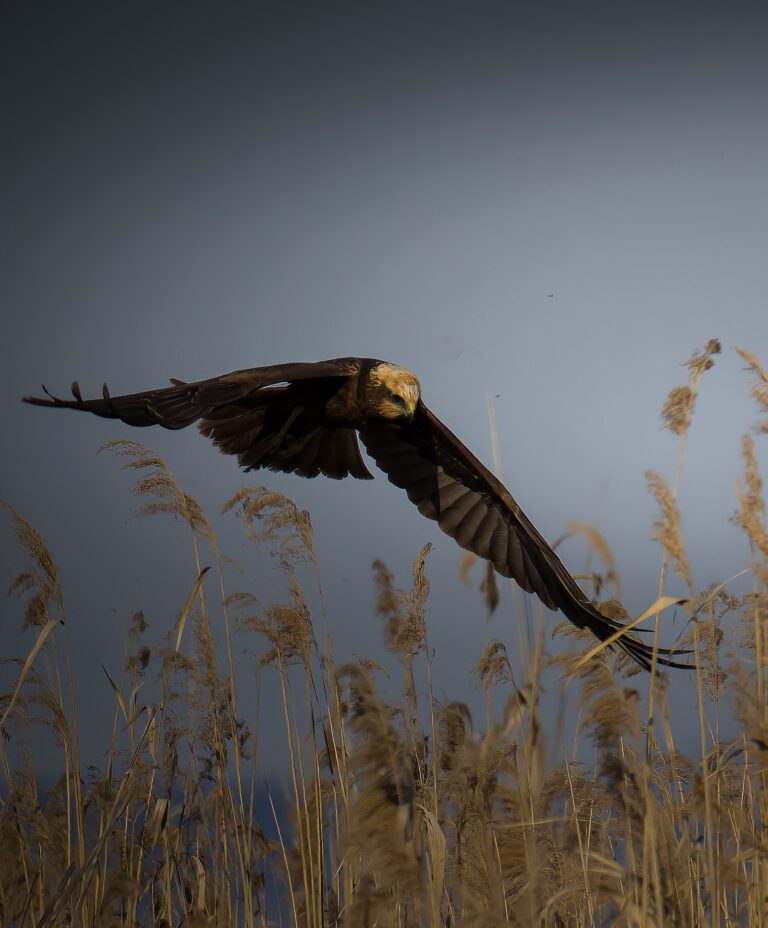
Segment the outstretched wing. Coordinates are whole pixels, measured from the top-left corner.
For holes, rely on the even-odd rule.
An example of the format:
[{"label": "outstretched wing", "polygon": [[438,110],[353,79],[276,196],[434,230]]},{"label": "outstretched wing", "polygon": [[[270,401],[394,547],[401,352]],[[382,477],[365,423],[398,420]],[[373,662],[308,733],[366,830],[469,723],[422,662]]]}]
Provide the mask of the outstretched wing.
[{"label": "outstretched wing", "polygon": [[[548,608],[560,611],[578,627],[590,629],[600,640],[606,640],[622,626],[598,611],[503,485],[424,404],[420,403],[411,424],[369,423],[358,431],[367,451],[395,485],[404,489],[423,515],[438,522],[441,529],[456,540],[459,545],[490,561],[500,574],[513,579],[527,592],[535,593]],[[650,666],[654,649],[633,637],[624,634],[617,643],[645,668]],[[668,655],[672,652],[661,648],[659,663],[679,667]]]},{"label": "outstretched wing", "polygon": [[159,425],[168,429],[180,429],[226,405],[241,400],[264,387],[278,383],[348,377],[359,373],[360,363],[357,358],[341,358],[311,363],[298,362],[241,370],[205,380],[187,383],[173,379],[172,386],[123,396],[111,396],[105,383],[101,399],[83,400],[77,380],[71,386],[73,399],[61,399],[52,395],[43,387],[47,397],[24,397],[24,401],[39,406],[77,409],[107,418],[119,419],[132,426]]}]

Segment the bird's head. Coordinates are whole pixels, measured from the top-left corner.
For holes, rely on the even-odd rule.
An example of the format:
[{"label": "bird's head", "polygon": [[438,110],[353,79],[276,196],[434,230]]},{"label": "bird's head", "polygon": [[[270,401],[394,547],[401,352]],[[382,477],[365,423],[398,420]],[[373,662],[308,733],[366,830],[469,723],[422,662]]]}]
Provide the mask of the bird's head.
[{"label": "bird's head", "polygon": [[409,371],[389,363],[381,363],[371,369],[367,391],[367,398],[371,412],[384,419],[392,421],[399,420],[412,420],[420,397],[420,386],[417,376]]}]

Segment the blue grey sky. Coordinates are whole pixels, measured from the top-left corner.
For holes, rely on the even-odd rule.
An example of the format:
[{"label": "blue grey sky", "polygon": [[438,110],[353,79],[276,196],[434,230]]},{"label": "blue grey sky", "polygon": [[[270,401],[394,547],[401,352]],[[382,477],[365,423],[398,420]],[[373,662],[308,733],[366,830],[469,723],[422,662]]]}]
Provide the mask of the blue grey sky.
[{"label": "blue grey sky", "polygon": [[[406,585],[412,560],[426,540],[435,545],[427,567],[433,586],[429,624],[438,692],[472,701],[467,670],[479,657],[485,632],[482,604],[457,576],[462,552],[381,476],[374,483],[309,481],[270,474],[242,474],[194,431],[137,430],[90,417],[23,407],[18,398],[45,385],[60,393],[77,377],[85,394],[128,392],[263,364],[358,354],[389,359],[419,373],[425,400],[484,461],[492,462],[487,399],[493,400],[504,481],[546,538],[558,537],[568,521],[595,522],[613,546],[630,612],[637,613],[656,597],[660,552],[650,538],[654,507],[643,486],[647,467],[671,479],[678,443],[660,428],[659,410],[669,389],[686,380],[681,362],[713,336],[725,350],[702,383],[679,499],[697,588],[733,575],[748,562],[748,546],[732,524],[741,437],[755,419],[736,346],[747,347],[768,364],[768,23],[762,4],[206,3],[9,3],[0,12],[3,144],[0,150],[0,281],[3,317],[0,411],[6,428],[0,492],[42,532],[60,566],[92,752],[106,745],[112,700],[98,662],[120,673],[126,618],[141,606],[156,638],[172,625],[194,578],[182,527],[134,520],[129,477],[96,448],[109,438],[136,437],[158,451],[213,517],[224,551],[249,566],[254,592],[273,589],[269,565],[246,548],[235,517],[218,515],[221,504],[241,486],[256,483],[279,489],[311,512],[338,657],[382,652],[370,563],[380,557]],[[491,632],[516,649],[518,616],[506,587]],[[15,631],[21,607],[9,599],[2,605],[2,656],[25,650]],[[23,561],[7,528],[0,537],[1,568],[8,583]],[[586,563],[584,543],[568,540],[560,554],[575,573]],[[694,684],[680,681],[680,707],[695,704]]]}]

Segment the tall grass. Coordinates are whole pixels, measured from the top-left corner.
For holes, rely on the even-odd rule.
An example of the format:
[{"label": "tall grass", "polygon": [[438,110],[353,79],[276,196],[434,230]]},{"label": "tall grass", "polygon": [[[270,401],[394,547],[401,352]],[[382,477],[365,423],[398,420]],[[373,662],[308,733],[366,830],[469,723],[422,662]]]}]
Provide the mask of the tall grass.
[{"label": "tall grass", "polygon": [[[14,686],[0,697],[2,800],[0,811],[0,925],[174,926],[180,925],[413,926],[762,925],[768,923],[768,846],[762,829],[768,818],[768,542],[762,486],[752,436],[745,436],[734,520],[750,540],[752,591],[737,598],[727,581],[695,592],[676,501],[697,389],[720,347],[714,340],[688,361],[689,383],[672,391],[661,415],[681,445],[671,486],[655,473],[646,475],[659,509],[654,533],[662,548],[659,595],[674,569],[688,586],[691,608],[687,639],[696,663],[698,752],[692,757],[678,751],[668,706],[667,676],[654,666],[647,700],[630,684],[635,668],[602,650],[583,660],[595,640],[562,622],[555,631],[572,639],[573,651],[547,657],[543,635],[537,637],[519,680],[500,640],[479,647],[475,674],[485,696],[485,719],[473,720],[466,704],[435,698],[427,623],[429,545],[417,555],[408,588],[400,590],[384,563],[373,564],[388,667],[369,659],[336,666],[309,516],[281,494],[248,487],[227,502],[253,544],[274,552],[284,576],[285,601],[265,608],[250,593],[227,590],[223,558],[211,523],[161,459],[134,441],[109,444],[137,474],[143,515],[180,518],[188,526],[195,583],[179,593],[179,617],[164,643],[150,644],[141,612],[131,622],[124,670],[119,680],[106,673],[114,698],[113,726],[104,732],[105,770],[87,774],[79,754],[77,694],[67,635],[67,616],[55,563],[40,535],[10,505],[5,508],[30,565],[11,585],[24,604],[22,626],[35,640],[26,658],[12,659]],[[262,780],[262,758],[275,750],[260,737],[259,720],[241,716],[233,650],[258,636],[260,673],[276,675],[288,766],[285,788]],[[580,725],[567,746],[557,721],[542,716],[542,676],[554,666],[569,701],[578,692]],[[52,733],[61,755],[61,779],[42,797],[32,749],[44,728]],[[575,525],[593,544],[609,571],[589,578],[600,593],[618,580],[607,543],[593,529]],[[761,414],[768,414],[768,376],[755,357],[743,351]],[[720,734],[720,707],[726,692],[735,702],[739,733],[726,742]],[[313,616],[299,578],[298,564],[309,565],[320,608]],[[488,615],[500,601],[494,573],[486,572],[481,588]],[[741,635],[739,655],[724,654],[725,623]],[[619,601],[602,599],[601,609],[622,616]],[[381,687],[384,670],[402,685]],[[754,431],[768,432],[765,418]]]}]

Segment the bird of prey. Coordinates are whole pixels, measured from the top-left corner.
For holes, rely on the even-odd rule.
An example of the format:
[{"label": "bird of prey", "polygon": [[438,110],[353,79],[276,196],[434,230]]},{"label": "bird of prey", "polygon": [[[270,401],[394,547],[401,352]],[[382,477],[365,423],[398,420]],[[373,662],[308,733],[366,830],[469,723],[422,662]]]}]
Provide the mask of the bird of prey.
[{"label": "bird of prey", "polygon": [[[350,357],[311,363],[298,362],[246,369],[195,382],[171,380],[172,386],[123,396],[111,396],[105,384],[102,399],[83,400],[77,381],[71,385],[73,399],[59,399],[44,389],[46,397],[24,397],[25,401],[39,406],[77,409],[137,426],[159,425],[168,429],[181,429],[198,420],[200,429],[223,453],[237,455],[240,466],[247,470],[266,468],[311,478],[321,474],[336,479],[350,476],[365,480],[373,478],[361,455],[358,438],[392,484],[404,489],[421,514],[433,520],[462,547],[491,562],[498,573],[517,582],[522,589],[537,596],[549,609],[561,611],[576,627],[589,629],[602,642],[616,633],[622,626],[598,611],[501,482],[472,453],[423,402],[418,379],[412,372],[382,360]],[[627,633],[615,642],[645,669],[651,665],[654,649]],[[672,659],[673,651],[659,648],[658,663],[682,667]]]}]

